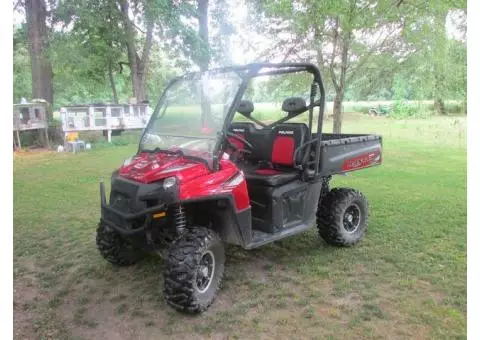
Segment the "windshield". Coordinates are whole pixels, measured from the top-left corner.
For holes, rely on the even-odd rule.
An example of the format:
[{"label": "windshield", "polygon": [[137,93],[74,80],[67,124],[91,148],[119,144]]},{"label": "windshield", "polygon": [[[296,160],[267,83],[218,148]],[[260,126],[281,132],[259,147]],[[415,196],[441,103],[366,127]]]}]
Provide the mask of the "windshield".
[{"label": "windshield", "polygon": [[243,79],[234,71],[218,73],[204,72],[180,79],[170,86],[161,100],[161,104],[156,109],[148,125],[140,144],[140,151],[168,151],[181,152],[186,155],[210,159],[218,137],[222,130],[225,118]]}]

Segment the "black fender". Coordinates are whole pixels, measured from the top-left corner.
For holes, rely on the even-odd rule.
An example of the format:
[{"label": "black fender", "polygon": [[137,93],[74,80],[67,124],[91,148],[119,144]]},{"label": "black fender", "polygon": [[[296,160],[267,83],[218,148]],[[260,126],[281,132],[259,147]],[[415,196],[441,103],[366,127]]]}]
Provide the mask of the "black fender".
[{"label": "black fender", "polygon": [[220,194],[206,197],[203,197],[181,201],[189,214],[204,216],[212,219],[212,224],[211,228],[219,234],[223,242],[230,244],[238,245],[244,247],[251,242],[252,237],[251,216],[251,208],[249,207],[240,211],[236,211],[235,206],[235,202],[232,194]]}]

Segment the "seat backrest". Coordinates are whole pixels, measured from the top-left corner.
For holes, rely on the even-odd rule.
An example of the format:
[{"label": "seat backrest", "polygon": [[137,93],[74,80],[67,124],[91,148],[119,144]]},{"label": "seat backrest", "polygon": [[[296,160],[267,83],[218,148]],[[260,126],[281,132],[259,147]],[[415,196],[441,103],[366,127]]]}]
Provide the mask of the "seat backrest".
[{"label": "seat backrest", "polygon": [[243,100],[238,104],[237,108],[237,112],[238,112],[249,117],[254,110],[254,103],[248,100]]},{"label": "seat backrest", "polygon": [[[232,122],[229,128],[229,132],[233,133],[244,139],[248,140],[251,131],[255,130],[255,126],[253,122]],[[246,100],[242,100],[237,107],[237,112],[241,113],[248,116],[254,111],[254,105],[252,101]],[[245,149],[245,146],[243,142],[237,139],[232,137],[228,137],[229,142],[231,143],[241,150]]]},{"label": "seat backrest", "polygon": [[[258,162],[264,161],[269,162],[275,166],[286,167],[293,167],[294,163],[294,151],[307,140],[309,130],[307,125],[303,123],[285,123],[277,125],[272,128],[257,129],[254,123],[250,122],[235,122],[230,125],[229,131],[239,135],[248,141],[254,147],[251,153],[248,157],[251,161]],[[285,99],[281,109],[290,115],[304,111],[306,106],[305,100],[301,98],[294,97]],[[246,101],[241,101],[238,111],[249,115],[253,110],[253,103]],[[238,147],[243,149],[245,147],[241,141],[230,137],[229,140]],[[301,161],[301,155],[297,155],[297,160]]]},{"label": "seat backrest", "polygon": [[288,113],[289,116],[301,113],[306,111],[307,107],[305,99],[304,99],[300,97],[290,97],[286,99],[285,99],[283,103],[282,104],[282,109],[283,111]]},{"label": "seat backrest", "polygon": [[253,148],[251,153],[248,158],[252,161],[257,162],[263,161],[267,162],[271,162],[271,146],[272,136],[273,130],[269,128],[263,129],[255,129],[251,131],[251,133],[248,137],[248,141],[252,144]]},{"label": "seat backrest", "polygon": [[[308,126],[303,123],[284,123],[278,125],[273,128],[273,134],[271,152],[271,163],[274,165],[289,167],[293,167],[294,163],[294,151],[308,139]],[[297,160],[301,160],[301,155],[297,155]]]},{"label": "seat backrest", "polygon": [[[229,128],[229,132],[231,132],[248,141],[249,141],[249,137],[255,129],[255,127],[254,123],[248,122],[232,122]],[[242,150],[246,148],[243,142],[237,139],[232,137],[228,137],[229,142],[230,142],[238,148]]]}]

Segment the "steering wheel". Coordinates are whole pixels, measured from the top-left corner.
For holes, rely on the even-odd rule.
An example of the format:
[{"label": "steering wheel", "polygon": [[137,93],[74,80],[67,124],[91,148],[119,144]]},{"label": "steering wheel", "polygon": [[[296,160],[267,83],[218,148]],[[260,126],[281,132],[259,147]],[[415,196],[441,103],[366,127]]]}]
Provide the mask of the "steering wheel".
[{"label": "steering wheel", "polygon": [[254,149],[253,145],[246,140],[242,137],[238,136],[238,135],[231,132],[227,132],[226,136],[231,137],[241,142],[251,150],[249,150],[241,149],[229,140],[228,138],[226,139],[228,144],[236,151],[240,153],[249,154],[251,154],[251,151],[249,151]]}]

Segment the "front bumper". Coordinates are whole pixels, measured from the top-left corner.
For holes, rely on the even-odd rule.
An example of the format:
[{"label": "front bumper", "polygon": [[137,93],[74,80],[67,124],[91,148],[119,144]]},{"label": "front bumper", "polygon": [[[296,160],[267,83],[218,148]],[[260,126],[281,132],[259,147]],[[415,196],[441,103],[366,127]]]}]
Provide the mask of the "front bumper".
[{"label": "front bumper", "polygon": [[[162,204],[134,213],[126,213],[115,208],[107,204],[104,182],[100,182],[101,215],[101,221],[118,232],[119,233],[124,236],[132,236],[144,233],[151,225],[153,219],[153,215],[166,211],[166,204]],[[142,221],[141,226],[138,225],[138,221]]]}]

